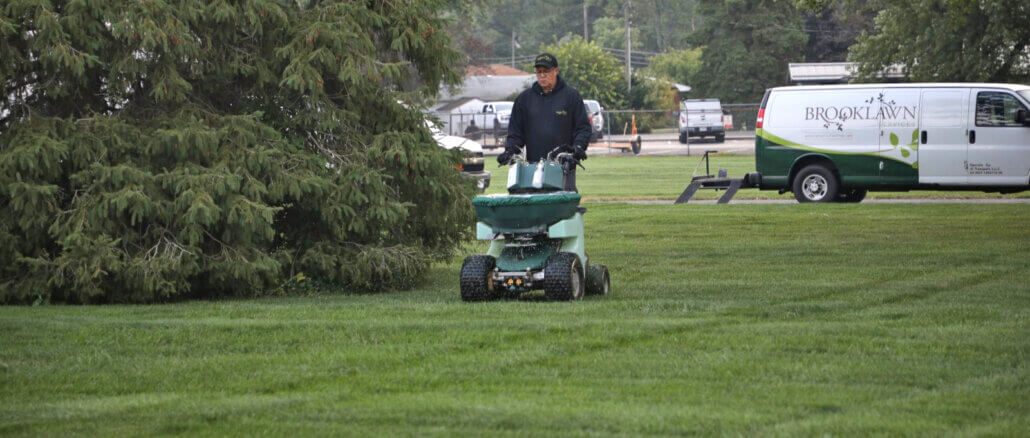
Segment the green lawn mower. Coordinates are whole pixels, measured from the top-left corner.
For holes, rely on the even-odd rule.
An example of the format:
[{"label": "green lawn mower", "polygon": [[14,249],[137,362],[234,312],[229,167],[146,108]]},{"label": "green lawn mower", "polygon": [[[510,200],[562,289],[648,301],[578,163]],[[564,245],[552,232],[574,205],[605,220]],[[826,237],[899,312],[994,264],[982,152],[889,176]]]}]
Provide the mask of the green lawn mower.
[{"label": "green lawn mower", "polygon": [[571,154],[560,147],[548,154],[547,159],[531,164],[517,159],[510,165],[507,183],[508,195],[478,196],[472,200],[478,219],[476,226],[477,239],[491,241],[486,255],[473,255],[466,258],[461,268],[460,287],[461,298],[465,301],[483,301],[504,298],[515,298],[528,291],[543,289],[546,299],[557,301],[580,300],[585,294],[604,295],[610,292],[609,274],[606,265],[590,263],[585,251],[583,216],[586,210],[578,205],[581,198],[578,193],[563,190],[565,178],[579,162]]}]

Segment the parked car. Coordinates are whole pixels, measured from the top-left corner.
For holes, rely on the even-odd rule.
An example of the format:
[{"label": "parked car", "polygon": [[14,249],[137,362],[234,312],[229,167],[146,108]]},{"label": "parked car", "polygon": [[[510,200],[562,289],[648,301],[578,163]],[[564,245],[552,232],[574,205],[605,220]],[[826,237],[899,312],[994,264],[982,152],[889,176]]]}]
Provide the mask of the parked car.
[{"label": "parked car", "polygon": [[495,135],[507,129],[513,105],[512,101],[495,101],[484,103],[480,111],[473,114],[466,130],[467,133],[472,133],[478,131],[484,131]]},{"label": "parked car", "polygon": [[604,114],[603,116],[604,109],[597,100],[584,100],[584,102],[591,125],[592,129],[591,142],[599,140],[603,138],[604,122]]},{"label": "parked car", "polygon": [[434,139],[440,147],[449,150],[457,149],[461,150],[464,158],[460,168],[463,175],[476,180],[477,187],[480,191],[484,191],[489,186],[491,178],[490,172],[485,170],[484,165],[485,161],[482,144],[463,137],[447,135],[441,131],[434,123],[427,121],[427,124],[432,134]]},{"label": "parked car", "polygon": [[912,83],[785,87],[772,88],[766,92],[757,116],[755,153],[757,171],[761,174],[759,189],[791,191],[799,202],[860,202],[868,191],[949,190],[971,190],[1008,193],[1030,190],[1030,86],[1013,84],[959,83]]},{"label": "parked car", "polygon": [[720,101],[716,99],[689,99],[682,101],[679,120],[679,143],[688,143],[688,137],[697,137],[702,138],[712,136],[718,142],[724,141],[725,135],[725,125],[723,119],[723,112]]}]

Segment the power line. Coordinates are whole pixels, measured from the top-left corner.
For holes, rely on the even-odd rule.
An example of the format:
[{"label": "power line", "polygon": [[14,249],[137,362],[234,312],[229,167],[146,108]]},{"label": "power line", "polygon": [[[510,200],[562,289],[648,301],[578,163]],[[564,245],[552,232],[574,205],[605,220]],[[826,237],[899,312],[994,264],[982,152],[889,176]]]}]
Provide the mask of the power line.
[{"label": "power line", "polygon": [[[643,51],[635,49],[631,51],[633,55],[639,54],[651,56],[660,55],[663,53]],[[611,52],[625,53],[625,49],[602,47],[603,50]]]}]

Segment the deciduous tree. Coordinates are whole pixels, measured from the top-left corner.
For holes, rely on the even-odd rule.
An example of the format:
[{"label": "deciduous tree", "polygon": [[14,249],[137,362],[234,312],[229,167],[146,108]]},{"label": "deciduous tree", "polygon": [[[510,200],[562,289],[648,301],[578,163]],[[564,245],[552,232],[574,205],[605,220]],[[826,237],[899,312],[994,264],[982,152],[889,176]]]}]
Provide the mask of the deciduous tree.
[{"label": "deciduous tree", "polygon": [[804,49],[808,38],[804,30],[801,17],[791,0],[713,0],[700,3],[699,12],[705,16],[704,26],[691,36],[691,41],[698,46],[703,46],[702,65],[697,78],[696,96],[718,98],[727,103],[758,102],[767,88],[785,84],[787,79],[787,63],[804,61]]},{"label": "deciduous tree", "polygon": [[558,58],[562,78],[570,85],[577,89],[584,99],[596,99],[606,108],[624,108],[626,103],[625,96],[625,74],[617,60],[594,43],[588,43],[580,37],[573,37],[562,43],[545,46],[543,50],[552,53]]},{"label": "deciduous tree", "polygon": [[988,1],[966,0],[943,1],[937,0],[880,0],[883,9],[875,19],[875,31],[860,38],[850,51],[850,59],[862,63],[861,72],[864,77],[870,78],[892,65],[900,63],[913,81],[954,81],[1027,83],[1030,78],[1030,3],[1019,0],[1004,0]]}]

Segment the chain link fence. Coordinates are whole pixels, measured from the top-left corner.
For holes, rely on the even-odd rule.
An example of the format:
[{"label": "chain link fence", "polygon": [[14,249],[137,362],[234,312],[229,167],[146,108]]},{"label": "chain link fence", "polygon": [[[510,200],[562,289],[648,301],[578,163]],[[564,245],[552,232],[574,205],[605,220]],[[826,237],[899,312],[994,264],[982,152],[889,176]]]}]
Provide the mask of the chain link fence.
[{"label": "chain link fence", "polygon": [[[601,122],[597,123],[593,120],[597,115],[591,115],[592,129],[600,124],[600,132],[594,129],[594,138],[602,141],[626,141],[631,136],[635,122],[637,134],[665,134],[678,135],[680,123],[680,111],[656,110],[602,110],[600,114]],[[438,126],[441,132],[448,135],[463,137],[479,142],[486,148],[502,147],[507,133],[507,119],[502,119],[492,113],[462,113],[438,112],[433,114],[440,122]],[[724,126],[728,134],[753,132],[758,110],[760,103],[745,103],[743,104],[723,104],[722,109]]]}]

